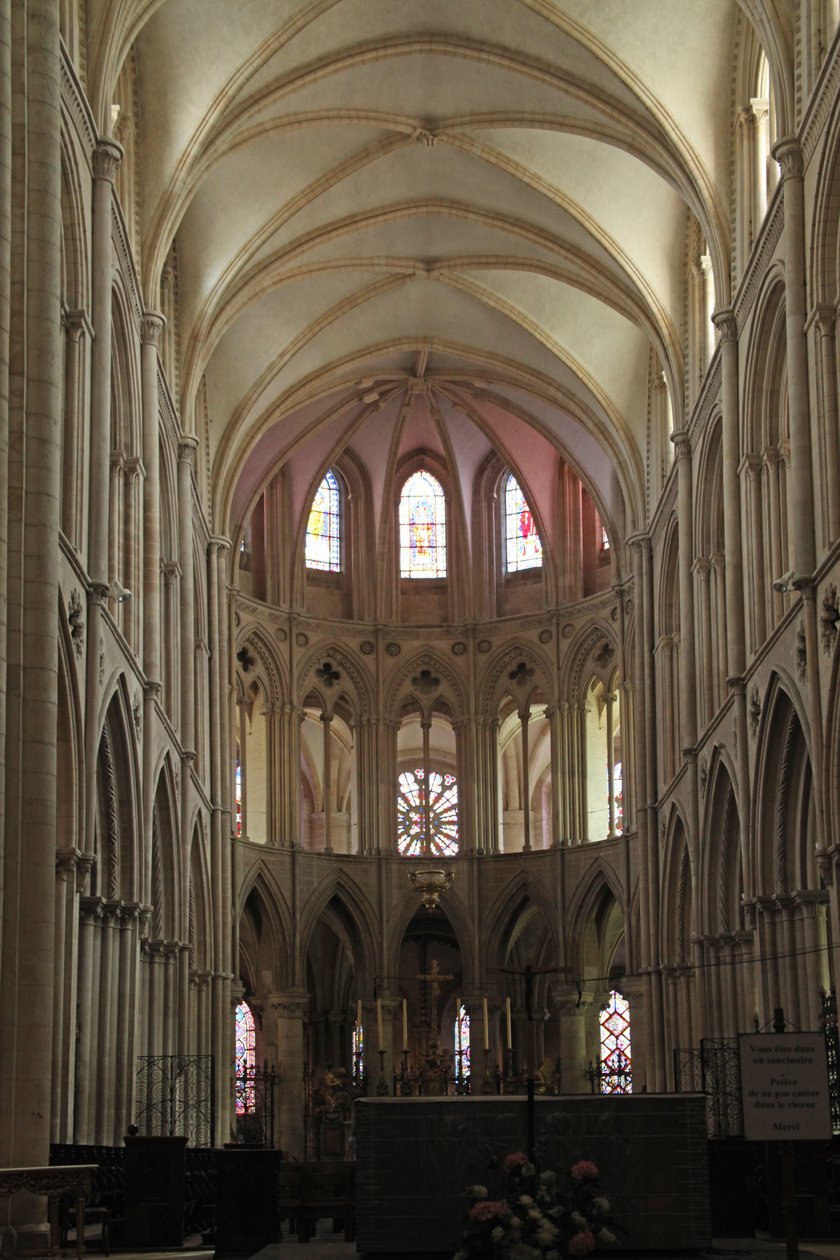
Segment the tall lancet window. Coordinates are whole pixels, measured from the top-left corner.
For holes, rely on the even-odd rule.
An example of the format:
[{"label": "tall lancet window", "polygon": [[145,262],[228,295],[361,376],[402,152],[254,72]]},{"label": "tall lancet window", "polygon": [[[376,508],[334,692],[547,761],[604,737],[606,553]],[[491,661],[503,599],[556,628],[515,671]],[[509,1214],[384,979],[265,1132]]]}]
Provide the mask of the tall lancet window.
[{"label": "tall lancet window", "polygon": [[305,543],[305,567],[332,572],[341,572],[340,501],[339,483],[332,471],[328,470],[313,500],[310,510]]},{"label": "tall lancet window", "polygon": [[421,469],[408,478],[401,490],[399,509],[400,576],[404,578],[441,578],[446,576],[446,504],[442,486],[431,474]]},{"label": "tall lancet window", "polygon": [[256,1062],[255,1041],[255,1024],[253,1014],[247,1003],[241,1002],[235,1009],[235,1109],[237,1115],[244,1115],[254,1111],[255,1105],[255,1083],[254,1079]]},{"label": "tall lancet window", "polygon": [[508,573],[542,566],[542,545],[531,510],[515,477],[511,473],[506,480],[504,495],[504,524],[506,544],[506,565]]},{"label": "tall lancet window", "polygon": [[605,1094],[632,1094],[632,1067],[629,1004],[618,991],[612,991],[600,1015],[600,1038],[601,1092]]},{"label": "tall lancet window", "polygon": [[456,1015],[454,1030],[455,1062],[455,1075],[457,1083],[466,1083],[471,1075],[470,1058],[470,1019],[465,1007],[462,1003]]},{"label": "tall lancet window", "polygon": [[364,1029],[362,1023],[355,1021],[353,1029],[352,1045],[353,1059],[353,1080],[358,1086],[363,1082],[365,1073],[364,1046]]}]

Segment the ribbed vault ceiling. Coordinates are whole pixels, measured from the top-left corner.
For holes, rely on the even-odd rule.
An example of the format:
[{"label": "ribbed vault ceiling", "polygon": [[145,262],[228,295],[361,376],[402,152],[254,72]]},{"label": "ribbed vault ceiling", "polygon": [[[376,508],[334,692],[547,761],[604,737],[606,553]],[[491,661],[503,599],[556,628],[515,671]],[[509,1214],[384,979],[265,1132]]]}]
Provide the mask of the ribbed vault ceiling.
[{"label": "ribbed vault ceiling", "polygon": [[[389,470],[418,445],[440,454],[462,486],[468,522],[471,478],[494,448],[515,468],[543,519],[552,516],[551,468],[559,453],[580,471],[614,530],[635,528],[642,520],[647,433],[646,389],[652,349],[663,367],[677,408],[683,395],[686,213],[697,216],[711,256],[719,300],[727,298],[732,60],[737,9],[725,0],[432,0],[169,0],[156,4],[90,0],[89,13],[124,57],[133,43],[140,116],[144,287],[148,306],[156,307],[161,270],[174,239],[178,266],[182,406],[189,421],[205,378],[219,527],[235,529],[281,461],[300,510],[326,467],[346,447],[368,471],[377,514],[386,508]],[[107,123],[120,57],[102,64],[92,95]]]}]

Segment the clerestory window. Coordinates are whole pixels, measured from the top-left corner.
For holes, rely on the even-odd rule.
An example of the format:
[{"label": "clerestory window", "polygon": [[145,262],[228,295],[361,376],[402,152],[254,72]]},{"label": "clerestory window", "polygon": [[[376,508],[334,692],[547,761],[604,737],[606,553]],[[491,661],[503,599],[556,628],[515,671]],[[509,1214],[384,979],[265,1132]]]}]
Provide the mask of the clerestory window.
[{"label": "clerestory window", "polygon": [[446,576],[446,504],[443,488],[433,475],[422,469],[410,476],[403,485],[399,505],[400,574],[402,578],[442,578]]},{"label": "clerestory window", "polygon": [[506,568],[509,573],[542,566],[542,546],[531,509],[515,477],[511,473],[506,480],[503,501],[503,523],[506,545]]},{"label": "clerestory window", "polygon": [[331,572],[341,572],[341,542],[340,493],[338,481],[332,471],[328,470],[313,500],[310,510],[305,543],[305,562],[307,568]]}]

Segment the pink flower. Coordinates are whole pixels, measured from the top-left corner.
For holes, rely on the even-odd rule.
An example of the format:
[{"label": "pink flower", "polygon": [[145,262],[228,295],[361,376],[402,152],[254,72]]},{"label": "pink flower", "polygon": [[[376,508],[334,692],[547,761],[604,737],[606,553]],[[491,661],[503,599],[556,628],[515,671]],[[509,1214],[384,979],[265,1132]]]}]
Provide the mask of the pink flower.
[{"label": "pink flower", "polygon": [[596,1165],[590,1160],[579,1160],[570,1168],[570,1174],[572,1178],[577,1180],[588,1179],[597,1179],[599,1176],[599,1171]]},{"label": "pink flower", "polygon": [[595,1249],[596,1243],[595,1239],[591,1231],[587,1230],[576,1233],[568,1242],[568,1254],[571,1256],[585,1256],[591,1253]]},{"label": "pink flower", "polygon": [[521,1152],[517,1152],[506,1155],[503,1165],[504,1172],[511,1172],[524,1166],[528,1161],[527,1156]]},{"label": "pink flower", "polygon": [[480,1200],[471,1207],[469,1215],[473,1221],[484,1222],[502,1214],[503,1209],[503,1205],[500,1201]]}]

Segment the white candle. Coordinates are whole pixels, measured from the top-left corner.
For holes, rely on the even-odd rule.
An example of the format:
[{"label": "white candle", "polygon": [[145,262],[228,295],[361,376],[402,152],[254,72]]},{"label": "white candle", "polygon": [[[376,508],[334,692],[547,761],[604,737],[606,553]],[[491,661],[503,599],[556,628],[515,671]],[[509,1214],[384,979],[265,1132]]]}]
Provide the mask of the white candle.
[{"label": "white candle", "polygon": [[361,1033],[362,1027],[362,1000],[358,998],[357,1005],[357,1010],[356,1019],[357,1031]]},{"label": "white candle", "polygon": [[488,1001],[485,996],[483,999],[483,1015],[484,1051],[489,1050],[489,1032],[488,1009]]},{"label": "white candle", "polygon": [[403,1050],[408,1051],[408,1031],[407,1008],[407,1001],[404,997],[402,1001],[403,1040]]},{"label": "white candle", "polygon": [[507,1048],[508,1050],[512,1049],[512,1038],[511,1015],[511,1005],[510,998],[509,996],[505,998],[506,1012],[506,1026]]},{"label": "white candle", "polygon": [[384,1049],[383,1022],[381,999],[377,998],[376,1004],[377,1008],[378,1045],[380,1051]]}]

